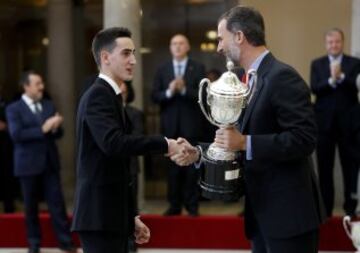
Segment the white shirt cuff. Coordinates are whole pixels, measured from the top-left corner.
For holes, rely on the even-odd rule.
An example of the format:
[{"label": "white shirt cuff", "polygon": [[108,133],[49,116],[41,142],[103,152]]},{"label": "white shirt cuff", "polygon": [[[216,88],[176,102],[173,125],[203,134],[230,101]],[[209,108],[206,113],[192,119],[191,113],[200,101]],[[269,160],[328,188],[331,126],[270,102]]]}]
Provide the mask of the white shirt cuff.
[{"label": "white shirt cuff", "polygon": [[333,87],[331,88],[336,88],[336,80],[335,80],[331,77],[329,77],[328,82],[329,86]]},{"label": "white shirt cuff", "polygon": [[194,163],[194,167],[197,169],[201,169],[200,168],[202,164],[202,160],[201,158],[203,154],[203,152],[202,147],[199,145],[196,146],[196,147],[199,151],[200,152],[199,156],[199,160],[198,161]]},{"label": "white shirt cuff", "polygon": [[246,160],[251,160],[253,159],[252,154],[251,138],[251,136],[249,135],[247,135],[246,142]]},{"label": "white shirt cuff", "polygon": [[171,98],[173,95],[173,94],[170,89],[167,89],[166,92],[166,94],[165,94],[167,98]]}]

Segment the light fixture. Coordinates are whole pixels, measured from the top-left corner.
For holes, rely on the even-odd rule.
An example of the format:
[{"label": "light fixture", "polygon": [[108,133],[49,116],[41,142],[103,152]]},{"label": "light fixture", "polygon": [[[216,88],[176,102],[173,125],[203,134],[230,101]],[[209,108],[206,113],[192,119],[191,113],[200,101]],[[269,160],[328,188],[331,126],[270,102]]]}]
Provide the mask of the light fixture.
[{"label": "light fixture", "polygon": [[200,44],[200,50],[204,52],[212,52],[216,51],[216,44],[212,42],[204,42]]},{"label": "light fixture", "polygon": [[140,54],[148,54],[152,52],[152,49],[150,48],[145,47],[141,47],[140,50]]},{"label": "light fixture", "polygon": [[50,42],[49,38],[45,37],[42,39],[42,43],[44,46],[48,46]]},{"label": "light fixture", "polygon": [[210,40],[216,40],[217,38],[217,32],[214,30],[210,30],[206,32],[206,37]]}]

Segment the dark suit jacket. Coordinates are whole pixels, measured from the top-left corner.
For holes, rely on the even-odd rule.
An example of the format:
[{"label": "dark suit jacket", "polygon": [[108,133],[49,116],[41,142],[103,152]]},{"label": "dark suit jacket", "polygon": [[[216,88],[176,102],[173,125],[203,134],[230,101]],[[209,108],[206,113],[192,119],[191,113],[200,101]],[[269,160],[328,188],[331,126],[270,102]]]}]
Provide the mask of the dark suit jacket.
[{"label": "dark suit jacket", "polygon": [[255,224],[254,216],[263,230],[264,236],[272,238],[284,238],[294,236],[318,228],[323,218],[323,211],[320,201],[320,195],[316,178],[310,157],[316,145],[316,128],[313,111],[310,101],[310,92],[306,84],[295,70],[289,66],[277,61],[270,52],[260,64],[258,71],[258,81],[254,95],[245,111],[241,128],[241,132],[247,135],[251,135],[252,160],[244,160],[244,174],[246,191],[245,200],[245,215],[246,233],[248,237],[252,238]]},{"label": "dark suit jacket", "polygon": [[313,61],[311,65],[311,87],[312,91],[316,96],[315,110],[317,118],[317,122],[319,127],[319,131],[325,131],[330,128],[336,115],[338,115],[337,120],[341,120],[343,124],[348,124],[348,120],[347,116],[351,108],[358,103],[356,83],[356,78],[360,71],[360,60],[356,58],[345,55],[342,57],[341,68],[345,75],[345,79],[334,89],[327,83],[330,76],[330,63],[327,55]]},{"label": "dark suit jacket", "polygon": [[19,100],[9,105],[6,110],[9,131],[14,145],[14,172],[15,176],[21,176],[36,175],[41,173],[50,166],[53,169],[60,170],[58,152],[55,140],[62,136],[63,132],[61,128],[54,132],[44,134],[41,129],[43,123],[46,119],[54,115],[56,112],[54,105],[50,100],[44,99],[41,102],[43,108],[41,115],[43,121],[42,123],[21,98]]},{"label": "dark suit jacket", "polygon": [[350,137],[351,135],[350,142],[350,148],[352,155],[352,157],[354,157],[358,164],[359,167],[360,165],[360,104],[358,104],[351,110],[350,117]]},{"label": "dark suit jacket", "polygon": [[72,231],[91,231],[108,230],[120,232],[126,236],[133,231],[135,211],[130,185],[129,159],[130,155],[141,155],[147,153],[165,153],[168,149],[167,143],[164,137],[154,136],[130,135],[131,129],[124,113],[123,104],[109,84],[99,77],[84,94],[81,98],[78,110],[76,128],[78,149],[77,162],[77,177]]},{"label": "dark suit jacket", "polygon": [[198,90],[201,79],[205,77],[205,69],[203,65],[192,60],[188,59],[184,77],[186,85],[186,94],[184,95],[177,94],[169,99],[166,96],[166,91],[168,88],[169,84],[174,78],[174,70],[172,61],[169,61],[159,68],[155,76],[152,93],[152,98],[154,102],[160,105],[161,117],[161,131],[166,137],[176,138],[180,136],[191,140],[200,139],[202,131],[201,127],[202,116],[198,102]]},{"label": "dark suit jacket", "polygon": [[[131,122],[132,126],[132,129],[131,134],[136,135],[143,135],[144,133],[144,115],[142,111],[130,105],[125,105],[125,110],[126,114]],[[140,168],[139,159],[136,155],[135,157],[131,157],[130,162],[130,169],[131,175],[136,176],[139,171],[140,173]]]}]

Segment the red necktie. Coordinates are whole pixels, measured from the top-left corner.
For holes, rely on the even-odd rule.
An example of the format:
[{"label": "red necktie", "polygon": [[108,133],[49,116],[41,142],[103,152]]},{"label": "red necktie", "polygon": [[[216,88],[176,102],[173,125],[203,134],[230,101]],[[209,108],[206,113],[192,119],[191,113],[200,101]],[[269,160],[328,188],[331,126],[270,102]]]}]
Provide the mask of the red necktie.
[{"label": "red necktie", "polygon": [[247,85],[247,79],[246,81],[247,77],[246,79],[246,74],[243,74],[241,78],[241,82]]}]

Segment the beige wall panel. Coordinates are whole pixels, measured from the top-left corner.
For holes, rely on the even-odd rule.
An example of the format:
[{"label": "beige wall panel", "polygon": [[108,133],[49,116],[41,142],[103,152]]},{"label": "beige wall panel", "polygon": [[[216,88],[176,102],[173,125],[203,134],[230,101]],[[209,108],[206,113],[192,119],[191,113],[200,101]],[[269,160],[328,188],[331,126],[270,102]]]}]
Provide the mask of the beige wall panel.
[{"label": "beige wall panel", "polygon": [[276,57],[297,69],[304,79],[308,82],[309,80],[310,64],[311,60],[325,54],[324,43],[324,33],[328,28],[337,27],[343,29],[346,38],[345,45],[345,52],[349,53],[350,44],[351,20],[351,12],[352,0],[304,0],[300,1],[290,0],[245,0],[240,2],[245,5],[253,6],[263,14],[265,21],[267,44],[270,49]]}]

